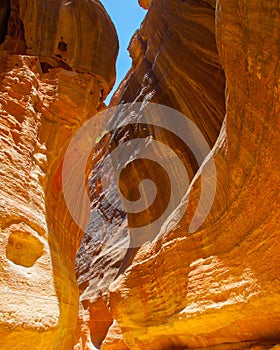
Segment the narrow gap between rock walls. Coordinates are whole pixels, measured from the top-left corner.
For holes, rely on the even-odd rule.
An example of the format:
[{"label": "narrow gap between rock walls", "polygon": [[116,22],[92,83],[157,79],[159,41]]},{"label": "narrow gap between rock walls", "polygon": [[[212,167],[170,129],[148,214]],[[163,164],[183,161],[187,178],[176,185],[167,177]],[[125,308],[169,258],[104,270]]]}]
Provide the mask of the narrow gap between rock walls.
[{"label": "narrow gap between rock walls", "polygon": [[147,12],[147,11],[140,7],[138,0],[117,0],[119,1],[111,0],[101,0],[102,4],[106,10],[115,26],[118,35],[119,41],[119,52],[116,64],[116,81],[114,86],[112,90],[105,100],[105,104],[109,104],[111,98],[117,89],[117,88],[129,70],[131,66],[131,59],[128,50],[128,46],[133,35],[136,30],[140,28],[142,22]]}]

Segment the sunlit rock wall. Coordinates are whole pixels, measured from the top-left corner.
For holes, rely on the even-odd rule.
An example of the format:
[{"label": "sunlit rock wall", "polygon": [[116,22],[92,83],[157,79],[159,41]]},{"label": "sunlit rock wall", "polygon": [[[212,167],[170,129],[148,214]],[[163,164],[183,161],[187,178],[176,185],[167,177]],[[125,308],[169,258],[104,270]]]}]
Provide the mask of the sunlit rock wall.
[{"label": "sunlit rock wall", "polygon": [[65,150],[70,139],[82,122],[104,107],[103,101],[114,82],[115,76],[114,65],[118,48],[118,41],[114,27],[105,11],[98,1],[65,2],[15,1],[1,5],[0,17],[3,41],[0,47],[0,126],[1,130],[0,145],[1,170],[0,177],[0,233],[1,264],[0,349],[72,349],[76,335],[79,293],[74,272],[74,259],[82,234],[71,218],[64,202],[61,180],[61,167]]},{"label": "sunlit rock wall", "polygon": [[[200,198],[201,172],[196,173],[190,190],[188,208],[178,227],[170,232],[161,231],[156,243],[147,243],[139,249],[131,249],[127,252],[118,249],[111,237],[112,248],[97,242],[97,227],[90,225],[77,256],[77,274],[84,308],[88,313],[88,323],[93,343],[103,349],[176,349],[180,348],[255,349],[277,349],[280,335],[279,282],[279,176],[279,52],[278,48],[280,19],[278,2],[218,1],[167,1],[154,0],[140,30],[133,37],[130,46],[133,65],[113,98],[112,105],[124,102],[154,102],[168,105],[179,110],[196,123],[211,146],[216,165],[217,186],[215,200],[209,215],[198,231],[189,234],[189,226]],[[102,193],[98,192],[97,180],[103,162],[95,157],[90,182],[93,203],[102,201]],[[126,134],[121,132],[111,135],[111,142],[120,143],[139,135],[139,130],[129,130]],[[101,229],[117,235],[123,222],[120,216],[118,225],[109,224]],[[127,176],[127,193],[135,179],[144,169]],[[104,212],[113,218],[115,214],[104,205]],[[102,304],[106,320],[102,319],[98,307]],[[95,332],[98,319],[102,326],[102,332]],[[108,142],[104,138],[103,155],[108,148]],[[159,189],[164,184],[158,178]],[[172,139],[168,143],[176,147]],[[176,211],[170,221],[177,216]],[[93,263],[88,258],[94,256]]]}]

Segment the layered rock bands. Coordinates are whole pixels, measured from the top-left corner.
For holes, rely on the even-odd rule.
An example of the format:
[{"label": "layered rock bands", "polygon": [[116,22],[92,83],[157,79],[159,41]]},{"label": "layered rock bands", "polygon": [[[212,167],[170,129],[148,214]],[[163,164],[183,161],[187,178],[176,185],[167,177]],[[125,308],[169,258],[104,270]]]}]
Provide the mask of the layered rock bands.
[{"label": "layered rock bands", "polygon": [[68,2],[64,1],[14,1],[1,3],[0,13],[2,44],[0,48],[0,125],[1,131],[0,142],[1,176],[0,185],[1,196],[0,203],[1,277],[0,296],[0,349],[73,349],[77,319],[79,294],[75,277],[74,260],[82,233],[72,220],[64,202],[61,180],[61,166],[65,150],[71,137],[83,122],[104,107],[103,101],[114,82],[115,76],[114,64],[118,48],[117,36],[111,21],[99,1]]},{"label": "layered rock bands", "polygon": [[[222,350],[249,349],[254,350],[279,349],[280,327],[279,268],[280,264],[279,245],[280,218],[279,169],[279,77],[280,8],[277,0],[265,1],[231,0],[169,0],[138,1],[140,5],[148,10],[140,29],[132,37],[129,48],[133,64],[112,98],[110,107],[139,103],[143,108],[151,103],[168,106],[178,111],[197,126],[212,152],[200,164],[190,148],[168,129],[138,123],[131,113],[132,124],[122,126],[122,114],[113,116],[111,132],[106,131],[92,152],[85,178],[91,203],[89,223],[84,233],[74,221],[65,204],[62,185],[62,164],[68,144],[84,121],[106,108],[103,102],[114,84],[118,40],[113,24],[98,0],[68,1],[49,1],[5,0],[0,6],[0,122],[1,134],[0,205],[1,293],[0,322],[0,349],[125,350],[213,349]],[[158,193],[155,203],[138,214],[128,214],[114,205],[119,201],[118,191],[110,180],[105,192],[101,180],[106,171],[104,165],[113,150],[136,138],[158,141],[174,151],[180,158],[189,175],[190,186],[172,213],[150,240],[123,248],[124,227],[139,227],[149,225],[161,215],[170,201],[170,180],[163,169],[154,162],[138,159],[139,149],[134,150],[120,180],[121,193],[133,202],[139,198],[138,186],[145,177],[154,180]],[[204,187],[214,189],[215,197],[207,218],[196,230],[189,230]],[[214,158],[215,172],[205,185],[202,178]],[[171,170],[173,178],[180,184],[182,175],[175,166]],[[81,155],[78,148],[73,155],[71,174]],[[159,156],[159,149],[154,147],[155,154]],[[84,208],[76,208],[82,215]],[[172,226],[179,216],[181,221]]]}]

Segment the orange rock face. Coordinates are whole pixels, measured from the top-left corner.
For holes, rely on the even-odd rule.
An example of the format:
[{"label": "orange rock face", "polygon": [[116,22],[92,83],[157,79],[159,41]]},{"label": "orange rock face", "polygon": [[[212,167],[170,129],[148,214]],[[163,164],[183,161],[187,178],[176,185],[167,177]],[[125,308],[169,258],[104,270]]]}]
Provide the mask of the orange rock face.
[{"label": "orange rock face", "polygon": [[[204,173],[212,163],[210,155],[199,163],[191,150],[171,130],[136,122],[134,114],[128,115],[135,124],[123,126],[118,114],[113,118],[111,132],[106,130],[93,150],[89,174],[85,174],[91,205],[90,221],[85,234],[76,224],[67,209],[63,194],[62,167],[65,153],[70,140],[84,121],[105,108],[103,101],[113,85],[117,50],[117,36],[111,21],[99,1],[43,1],[11,0],[0,5],[0,161],[0,255],[1,267],[0,349],[125,350],[203,349],[232,350],[279,350],[280,335],[279,238],[280,227],[279,116],[279,36],[280,16],[278,0],[252,2],[245,0],[169,0],[139,1],[139,5],[149,9],[141,27],[132,38],[129,49],[133,62],[130,70],[113,97],[112,106],[124,103],[140,103],[141,107],[154,103],[171,107],[181,112],[198,127],[209,146],[216,165],[216,184],[214,201],[208,216],[198,229],[191,231],[190,226],[201,198]],[[146,177],[155,181],[159,195],[149,208],[136,215],[109,203],[121,204],[114,184],[108,176],[106,192],[101,181],[106,171],[104,165],[111,152],[136,138],[158,141],[174,151],[181,159],[191,181],[188,190],[151,240],[124,249],[122,244],[127,238],[123,233],[126,226],[135,228],[152,222],[159,217],[170,200],[170,178],[153,162],[136,158],[141,149],[134,149],[120,179],[121,192],[127,200],[138,201],[139,185]],[[174,165],[170,172],[179,185],[183,176]],[[78,149],[70,163],[75,168],[80,156]],[[152,147],[159,160],[160,148]],[[66,174],[71,179],[71,166]],[[211,188],[213,180],[205,184]],[[181,218],[176,227],[171,225]]]},{"label": "orange rock face", "polygon": [[[167,4],[161,1],[154,1],[143,23],[140,31],[136,32],[130,43],[130,53],[133,59],[133,66],[113,98],[113,104],[144,101],[167,105],[188,114],[190,119],[198,124],[209,144],[213,145],[217,138],[225,112],[224,92],[225,88],[225,78],[219,59],[215,39],[215,10],[209,6],[195,2],[183,6],[177,1],[172,1]],[[77,255],[76,262],[77,275],[80,288],[83,314],[86,320],[99,319],[99,327],[94,327],[91,320],[87,322],[92,343],[97,347],[104,341],[103,347],[109,346],[114,338],[115,327],[111,326],[114,317],[103,319],[101,314],[107,314],[111,306],[108,291],[113,280],[130,265],[137,249],[119,249],[118,238],[122,237],[122,230],[125,220],[121,213],[108,204],[103,192],[97,190],[102,172],[102,160],[98,157],[93,159],[93,168],[89,182],[93,206],[103,213],[105,221],[92,212],[89,226]],[[153,179],[157,186],[158,192],[163,194],[152,206],[141,215],[128,215],[128,222],[134,227],[152,221],[163,211],[169,199],[169,181],[163,171],[154,163],[142,161],[127,169],[123,177],[122,188],[127,198],[131,200],[139,183],[145,178]],[[186,146],[171,133],[164,130],[152,130],[144,126],[135,128],[131,126],[117,130],[112,136],[111,141],[116,147],[132,138],[147,137],[151,134],[179,154],[192,179],[197,169],[197,164]],[[108,191],[116,203],[119,199],[113,185]],[[181,174],[173,171],[173,175],[177,182]],[[104,143],[104,154],[109,143]],[[104,305],[102,311],[97,305]],[[159,22],[158,13],[162,14]],[[185,20],[179,21],[180,15]],[[107,330],[108,334],[105,340]]]},{"label": "orange rock face", "polygon": [[[39,1],[27,2],[11,1],[10,10],[5,11],[1,8],[0,16],[3,40],[0,50],[0,126],[1,130],[0,145],[1,172],[0,188],[1,276],[0,293],[1,297],[0,330],[0,349],[73,349],[78,311],[78,292],[74,269],[74,258],[82,233],[74,223],[66,207],[63,197],[61,179],[61,166],[65,150],[70,139],[82,122],[104,107],[103,100],[113,84],[115,71],[114,66],[118,47],[116,34],[113,25],[99,2],[80,2],[76,5],[61,1],[46,5]],[[84,16],[83,27],[75,27],[74,23],[78,23],[74,16]],[[81,44],[84,38],[90,41],[85,45]],[[98,28],[107,27],[106,32]],[[104,64],[106,58],[108,65]]]},{"label": "orange rock face", "polygon": [[151,0],[138,0],[140,6],[144,8],[144,9],[148,9],[151,3]]},{"label": "orange rock face", "polygon": [[[181,209],[180,206],[164,225],[156,242],[144,244],[140,249],[130,249],[126,252],[99,242],[97,236],[98,228],[93,219],[76,258],[78,280],[85,309],[89,314],[102,299],[114,319],[111,326],[95,313],[93,317],[99,318],[108,332],[102,343],[102,349],[119,349],[119,335],[121,329],[124,342],[129,349],[215,348],[220,349],[276,349],[280,334],[279,285],[278,281],[279,269],[279,166],[279,124],[278,71],[279,55],[277,49],[280,19],[276,0],[269,4],[250,4],[246,1],[219,1],[215,10],[215,1],[172,1],[168,2],[153,1],[141,29],[132,38],[130,49],[134,64],[114,96],[113,104],[124,102],[157,102],[176,108],[196,123],[211,146],[216,165],[217,186],[214,204],[206,220],[198,230],[191,234],[187,231],[199,201],[201,186],[201,173],[208,165],[207,161],[194,177],[188,194],[183,200],[183,204],[189,199],[188,209],[177,228],[168,233],[167,229]],[[111,215],[111,223],[102,228],[101,232],[111,232],[110,244],[121,230],[112,224],[115,213],[102,202],[102,194],[96,191],[101,161],[94,159],[90,183],[94,200],[103,206],[106,215]],[[164,189],[164,180],[155,169],[141,164],[140,169],[135,166],[122,184],[122,188],[129,193],[145,168],[158,177],[159,190]],[[118,144],[141,135],[148,136],[141,130],[128,128],[112,134],[111,143]],[[177,141],[163,131],[159,138],[168,142],[169,146],[178,147]],[[225,80],[227,87],[224,105]],[[92,340],[96,335],[92,327]]]},{"label": "orange rock face", "polygon": [[207,139],[211,147],[217,138],[225,114],[224,101],[225,81],[224,74],[217,51],[215,35],[215,9],[208,4],[192,0],[187,2],[171,1],[167,3],[163,1],[153,1],[139,32],[137,30],[130,43],[129,51],[133,61],[132,67],[113,98],[114,103],[127,103],[143,101],[161,104],[175,108],[193,120]]}]

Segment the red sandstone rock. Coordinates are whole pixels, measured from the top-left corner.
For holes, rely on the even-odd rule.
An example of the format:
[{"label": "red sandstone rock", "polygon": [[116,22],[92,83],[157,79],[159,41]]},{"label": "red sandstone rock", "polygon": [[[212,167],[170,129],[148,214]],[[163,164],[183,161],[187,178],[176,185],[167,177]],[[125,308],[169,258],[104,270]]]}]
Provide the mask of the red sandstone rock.
[{"label": "red sandstone rock", "polygon": [[[79,248],[82,233],[67,211],[63,196],[61,172],[64,154],[69,141],[83,121],[104,108],[103,101],[114,82],[114,64],[117,48],[116,32],[99,1],[61,1],[49,3],[12,0],[10,9],[6,0],[0,8],[0,91],[0,160],[0,220],[1,280],[0,349],[86,349],[142,349],[157,350],[182,348],[229,350],[277,350],[280,336],[279,277],[279,179],[279,34],[280,15],[278,2],[251,2],[241,0],[207,0],[138,1],[144,8],[150,7],[141,29],[136,32],[130,43],[130,53],[133,59],[132,67],[113,98],[112,105],[124,102],[161,103],[179,110],[196,123],[212,149],[217,171],[217,186],[214,204],[208,217],[201,227],[192,234],[187,233],[201,194],[201,172],[190,151],[170,132],[146,126],[119,128],[101,138],[98,148],[94,149],[89,184],[89,191],[92,207],[97,207],[107,220],[100,221],[91,211],[90,224]],[[187,197],[163,226],[156,242],[146,242],[141,248],[120,249],[123,229],[127,224],[138,225],[159,215],[167,202],[168,181],[156,166],[144,161],[127,168],[121,184],[124,195],[133,200],[135,188],[145,173],[155,180],[162,195],[154,206],[138,216],[127,215],[107,204],[100,184],[101,168],[108,151],[133,138],[153,136],[178,152],[193,181],[190,188],[188,209],[176,229],[167,231],[169,221],[175,220]],[[107,190],[117,201],[116,190],[112,184]],[[73,159],[73,166],[79,158],[78,153]]]},{"label": "red sandstone rock", "polygon": [[[1,281],[0,349],[73,349],[78,311],[78,290],[75,277],[74,259],[82,233],[75,224],[66,207],[63,196],[61,184],[61,166],[65,150],[71,137],[82,123],[104,106],[102,102],[114,81],[114,63],[117,51],[117,38],[112,23],[100,3],[96,1],[74,3],[61,1],[44,3],[39,1],[11,1],[11,10],[5,39],[0,48],[0,157],[1,161],[0,180]],[[4,23],[9,12],[2,12],[1,6],[0,21]],[[83,26],[75,26],[78,22],[81,15],[84,19]],[[66,40],[67,48],[59,43]],[[88,38],[87,46],[81,41]],[[89,27],[96,29],[90,32]]]},{"label": "red sandstone rock", "polygon": [[[209,216],[198,231],[188,235],[188,228],[198,203],[200,192],[200,172],[195,177],[190,192],[190,205],[178,228],[168,233],[162,229],[160,241],[127,252],[125,263],[115,277],[109,273],[102,275],[101,288],[96,288],[105,265],[108,272],[122,261],[123,255],[107,255],[100,245],[94,259],[98,264],[87,264],[82,247],[77,257],[78,281],[87,285],[86,293],[82,287],[82,297],[95,295],[93,305],[98,300],[98,289],[107,301],[113,318],[117,321],[123,333],[124,342],[131,349],[211,348],[222,349],[271,349],[279,340],[280,331],[279,286],[279,190],[279,101],[277,93],[279,77],[278,66],[279,14],[277,1],[264,4],[220,0],[217,5],[216,16],[216,26],[214,31],[214,1],[172,1],[168,2],[153,1],[140,31],[135,34],[130,46],[133,66],[115,95],[113,102],[149,101],[166,104],[180,110],[196,122],[212,147],[217,169],[217,187],[215,201]],[[94,255],[94,240],[95,228],[91,225],[85,237],[88,247],[88,256]],[[121,133],[113,135],[113,142],[122,142],[137,136],[137,130],[129,130],[129,136],[121,137]],[[224,68],[227,86],[226,95],[226,119],[224,119],[223,78],[220,62]],[[135,178],[134,174],[128,177],[127,192]],[[94,161],[92,188],[98,167]],[[175,143],[163,132],[162,137],[176,147]],[[219,55],[215,49],[215,39],[218,43]],[[140,177],[143,168],[135,175]],[[181,15],[181,20],[173,20]],[[108,338],[113,333],[110,328]],[[163,184],[159,181],[160,190]]]},{"label": "red sandstone rock", "polygon": [[[280,333],[279,285],[278,281],[279,267],[279,176],[279,99],[277,94],[279,78],[278,64],[279,56],[277,46],[280,20],[277,2],[262,4],[222,0],[218,2],[216,28],[219,51],[227,82],[226,120],[218,141],[213,150],[217,168],[217,188],[215,201],[209,216],[201,228],[193,234],[186,234],[199,194],[199,175],[193,185],[190,194],[190,207],[179,227],[170,234],[163,233],[160,242],[143,247],[136,256],[126,272],[111,285],[110,303],[113,315],[123,330],[126,344],[133,349],[153,349],[179,347],[199,348],[227,343],[235,343],[230,348],[242,348],[241,342],[273,338],[276,343]],[[134,309],[146,311],[134,313]]]},{"label": "red sandstone rock", "polygon": [[138,0],[140,6],[144,8],[144,9],[148,9],[151,3],[151,0]]}]

